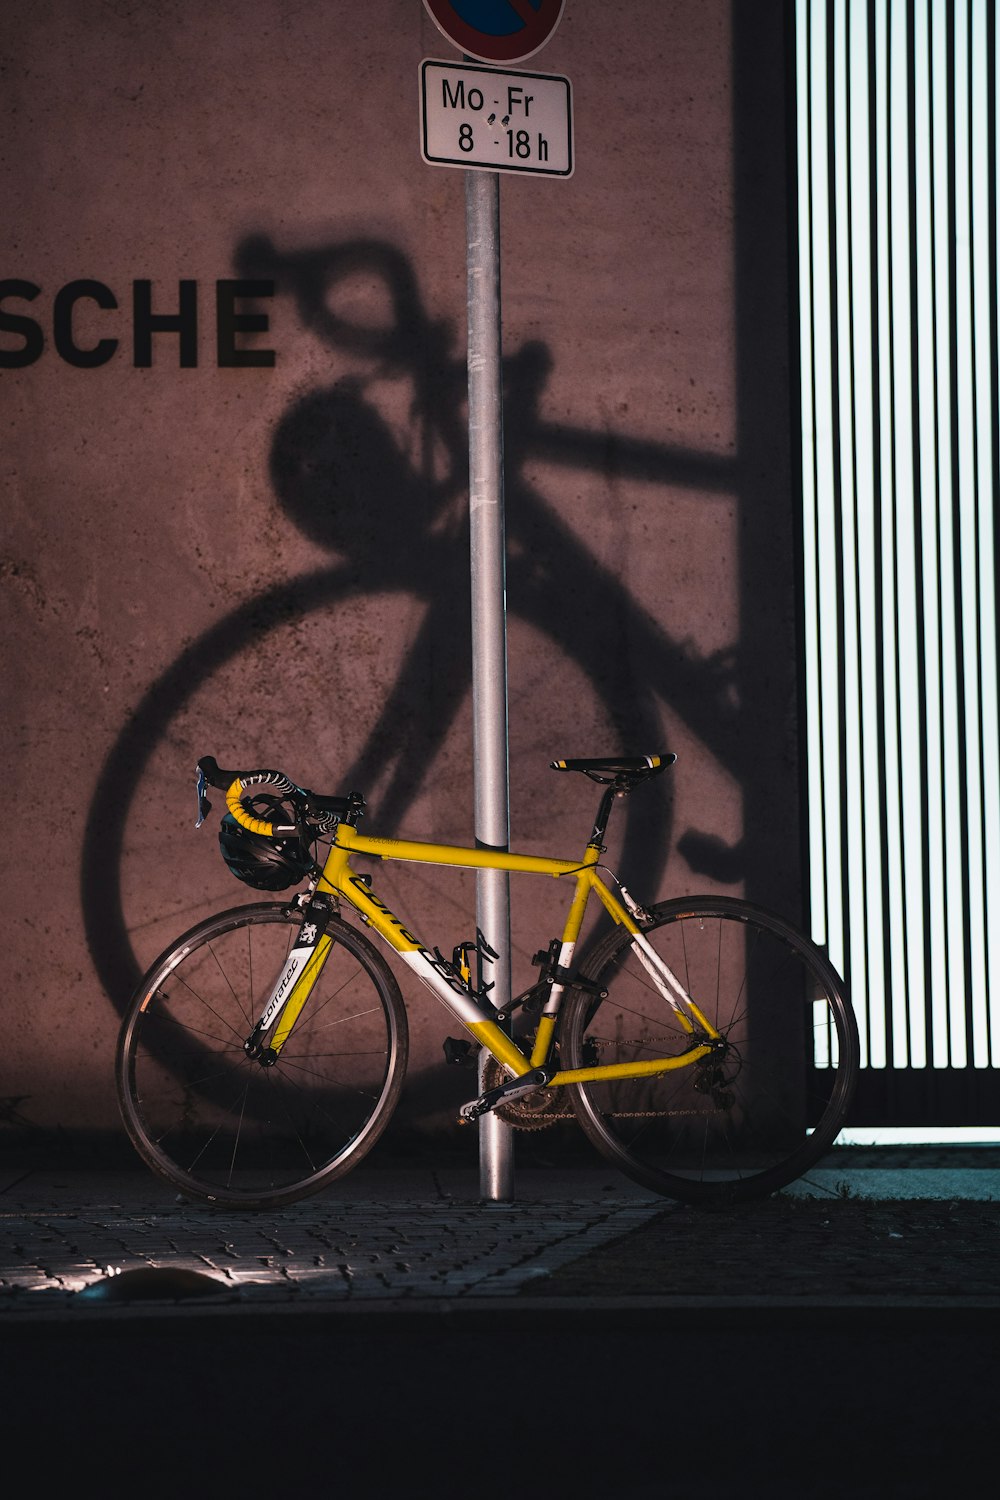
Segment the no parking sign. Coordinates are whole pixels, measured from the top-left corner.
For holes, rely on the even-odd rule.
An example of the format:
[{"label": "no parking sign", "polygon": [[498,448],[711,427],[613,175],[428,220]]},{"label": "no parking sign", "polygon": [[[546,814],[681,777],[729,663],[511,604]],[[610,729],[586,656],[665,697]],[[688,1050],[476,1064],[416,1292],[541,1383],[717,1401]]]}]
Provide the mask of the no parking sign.
[{"label": "no parking sign", "polygon": [[530,57],[544,46],[556,28],[564,8],[565,0],[424,0],[425,8],[441,32],[468,56],[487,62],[511,63]]}]

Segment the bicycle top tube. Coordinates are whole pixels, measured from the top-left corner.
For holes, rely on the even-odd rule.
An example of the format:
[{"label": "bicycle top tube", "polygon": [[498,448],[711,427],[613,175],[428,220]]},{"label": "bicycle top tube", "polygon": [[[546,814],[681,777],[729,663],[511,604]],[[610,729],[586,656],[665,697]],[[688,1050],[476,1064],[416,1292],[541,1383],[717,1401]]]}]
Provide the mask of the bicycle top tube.
[{"label": "bicycle top tube", "polygon": [[355,828],[341,824],[336,830],[334,847],[356,854],[371,856],[390,861],[413,862],[472,869],[490,869],[513,872],[541,874],[557,877],[575,874],[596,863],[598,850],[588,849],[583,859],[572,860],[520,854],[504,850],[371,836],[359,833]]}]

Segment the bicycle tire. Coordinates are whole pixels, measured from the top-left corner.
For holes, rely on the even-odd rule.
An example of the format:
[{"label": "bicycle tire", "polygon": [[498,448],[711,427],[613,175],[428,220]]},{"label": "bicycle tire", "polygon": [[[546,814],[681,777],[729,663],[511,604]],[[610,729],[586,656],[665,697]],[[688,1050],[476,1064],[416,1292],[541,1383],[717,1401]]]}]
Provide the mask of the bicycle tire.
[{"label": "bicycle tire", "polygon": [[335,916],[326,931],[335,940],[314,989],[273,1066],[249,1059],[243,1048],[289,953],[303,914],[276,902],[228,910],[203,921],[179,938],[152,965],[133,994],[122,1021],[115,1055],[119,1109],[129,1137],[146,1164],[183,1194],[209,1203],[254,1208],[280,1206],[317,1192],[357,1165],[380,1137],[399,1099],[408,1053],[407,1018],[399,988],[388,966],[366,937]]},{"label": "bicycle tire", "polygon": [[[697,897],[668,901],[653,908],[642,930],[726,1042],[725,1054],[654,1077],[568,1085],[574,1113],[586,1136],[624,1175],[668,1197],[695,1204],[736,1202],[767,1195],[801,1177],[828,1149],[845,1122],[856,1083],[859,1053],[857,1025],[841,980],[821,950],[780,916],[733,897]],[[562,1064],[568,1068],[652,1058],[683,1051],[691,1040],[637,958],[633,937],[619,927],[603,940],[582,970],[582,977],[607,992],[607,999],[581,989],[569,999],[559,1041]]]}]

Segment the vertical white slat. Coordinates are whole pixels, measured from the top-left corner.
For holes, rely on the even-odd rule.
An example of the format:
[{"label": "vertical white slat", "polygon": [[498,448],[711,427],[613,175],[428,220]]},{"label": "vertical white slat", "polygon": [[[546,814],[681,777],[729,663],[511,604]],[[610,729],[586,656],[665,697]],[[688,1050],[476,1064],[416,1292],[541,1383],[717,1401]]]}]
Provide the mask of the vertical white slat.
[{"label": "vertical white slat", "polygon": [[988,336],[990,297],[996,295],[998,267],[990,258],[989,232],[997,233],[997,206],[1000,201],[1000,149],[995,152],[995,179],[990,183],[986,141],[990,132],[1000,148],[1000,26],[994,14],[993,55],[989,52],[985,4],[978,6],[974,42],[977,56],[982,56],[994,82],[994,118],[987,120],[988,98],[985,72],[978,73],[978,120],[982,118],[982,164],[976,179],[976,246],[977,326],[984,334],[977,342],[979,489],[979,607],[984,807],[985,889],[984,925],[986,970],[985,979],[991,1047],[991,1066],[1000,1068],[1000,772],[1000,719],[996,581],[995,577],[996,511],[1000,496],[993,492],[997,460],[994,425],[1000,405],[1000,392],[995,383]]},{"label": "vertical white slat", "polygon": [[[816,383],[817,329],[823,318],[818,305],[814,313],[814,300],[822,295],[822,280],[813,267],[814,245],[826,245],[826,219],[822,204],[814,201],[812,134],[820,129],[813,106],[810,67],[811,0],[799,0],[796,21],[796,132],[799,144],[795,186],[798,199],[799,365],[801,369],[802,541],[802,618],[804,622],[805,686],[805,753],[807,757],[807,801],[811,808],[823,808],[823,748],[822,697],[820,693],[819,580],[819,538],[817,534],[817,482],[819,437]],[[818,944],[825,944],[829,932],[826,917],[826,860],[822,818],[814,816],[810,820],[810,929]]]},{"label": "vertical white slat", "polygon": [[880,656],[882,672],[883,714],[879,735],[884,761],[885,791],[884,830],[885,854],[884,885],[887,928],[884,934],[884,973],[890,1058],[894,1066],[906,1066],[909,1056],[906,1016],[906,985],[900,788],[898,653],[898,613],[895,521],[897,461],[894,439],[895,383],[904,373],[895,368],[893,326],[895,288],[892,263],[893,193],[897,174],[905,175],[905,157],[893,159],[892,116],[892,46],[890,9],[877,6],[874,17],[874,54],[870,62],[874,85],[875,114],[870,126],[875,144],[875,221],[873,226],[878,303],[874,313],[879,384],[877,421],[880,456],[879,492],[875,499],[880,550],[881,632],[873,646]]},{"label": "vertical white slat", "polygon": [[[914,8],[915,75],[914,80],[915,185],[915,242],[913,247],[916,281],[916,404],[920,450],[917,482],[919,537],[920,595],[923,623],[921,643],[926,723],[923,727],[927,792],[925,926],[928,961],[927,990],[932,1066],[948,1065],[947,1006],[947,973],[944,930],[945,860],[941,821],[942,768],[938,526],[937,522],[940,439],[936,393],[936,341],[939,334],[935,297],[937,278],[934,207],[935,189],[943,186],[935,171],[935,104],[941,108],[932,86],[931,13],[920,4]],[[911,1004],[919,1004],[919,997],[911,996]]]},{"label": "vertical white slat", "polygon": [[923,1004],[925,984],[923,873],[922,853],[925,835],[922,780],[924,754],[920,710],[920,620],[916,512],[917,474],[914,462],[914,350],[910,240],[908,25],[906,0],[895,0],[890,9],[890,153],[893,165],[891,212],[892,292],[892,425],[896,483],[893,537],[896,593],[895,645],[898,652],[898,727],[887,724],[886,735],[897,759],[900,832],[898,859],[902,926],[892,936],[905,958],[905,990],[894,999],[893,1028],[898,1064],[921,1068],[928,1062]]},{"label": "vertical white slat", "polygon": [[863,901],[851,924],[859,929],[854,946],[864,968],[870,1067],[885,1067],[887,1059],[884,964],[882,902],[882,821],[879,766],[882,724],[879,690],[878,581],[876,574],[875,447],[872,276],[873,227],[870,210],[871,193],[868,11],[867,0],[850,0],[846,42],[851,104],[847,147],[850,205],[850,264],[853,391],[853,451],[844,458],[853,470],[855,556],[845,561],[855,576],[854,650],[856,654],[856,695],[853,712],[858,753],[858,796],[847,828],[855,850],[854,864],[860,870]]},{"label": "vertical white slat", "polygon": [[955,0],[955,187],[956,209],[955,261],[956,305],[955,313],[957,424],[957,547],[960,587],[956,601],[959,620],[960,652],[958,675],[963,705],[964,755],[958,771],[965,789],[964,852],[968,876],[968,909],[958,912],[958,942],[967,936],[969,955],[968,985],[952,991],[953,1026],[968,1023],[972,1041],[972,1064],[978,1068],[989,1065],[984,986],[984,879],[983,812],[980,779],[979,629],[978,608],[978,473],[976,426],[978,396],[975,361],[973,262],[973,176],[985,135],[977,143],[970,130],[974,106],[969,87],[970,51],[970,18],[967,0]]},{"label": "vertical white slat", "polygon": [[850,138],[852,124],[848,0],[834,0],[832,119],[836,146],[834,162],[835,248],[837,269],[836,338],[838,386],[834,393],[839,423],[839,446],[837,457],[840,485],[839,573],[842,608],[840,667],[843,683],[843,700],[836,705],[842,717],[843,791],[842,824],[838,832],[843,842],[845,887],[862,898],[852,900],[846,925],[847,957],[861,1042],[861,1065],[869,1065],[869,988],[866,962],[863,841],[863,799],[858,616],[859,600],[855,560],[857,513],[855,482],[855,440],[854,285],[852,275]]},{"label": "vertical white slat", "polygon": [[938,451],[936,508],[937,536],[940,699],[938,723],[941,749],[940,782],[935,788],[943,863],[935,879],[939,908],[931,910],[936,929],[940,930],[944,984],[940,994],[932,995],[933,1012],[942,1011],[946,1049],[940,1064],[964,1068],[968,1062],[964,1018],[965,993],[962,939],[963,903],[953,897],[961,891],[964,834],[960,777],[961,710],[958,687],[958,647],[955,551],[952,412],[952,337],[950,283],[954,248],[949,210],[949,147],[954,145],[948,110],[948,89],[955,82],[948,70],[947,34],[949,26],[949,7],[932,4],[929,12],[933,106],[933,179],[934,288],[936,333],[935,362],[935,409]]},{"label": "vertical white slat", "polygon": [[[823,925],[831,960],[840,973],[845,970],[843,895],[844,886],[840,841],[841,807],[839,759],[839,647],[837,633],[837,601],[833,410],[833,323],[829,257],[831,240],[830,191],[827,150],[827,109],[815,110],[810,163],[812,219],[815,376],[815,433],[817,485],[815,503],[818,674],[816,682],[822,794],[813,807],[822,843],[821,863],[825,870]],[[814,100],[827,100],[827,68],[825,3],[814,6],[811,75]]]}]

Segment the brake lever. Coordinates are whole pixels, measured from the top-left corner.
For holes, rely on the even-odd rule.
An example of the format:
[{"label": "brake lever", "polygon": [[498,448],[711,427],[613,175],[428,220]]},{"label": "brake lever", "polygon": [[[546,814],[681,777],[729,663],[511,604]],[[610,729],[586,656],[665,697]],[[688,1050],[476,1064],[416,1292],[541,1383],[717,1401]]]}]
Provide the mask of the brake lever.
[{"label": "brake lever", "polygon": [[197,798],[197,820],[195,825],[196,829],[201,827],[205,821],[208,814],[211,810],[211,803],[205,793],[207,784],[205,774],[200,763],[197,768],[196,794]]}]

